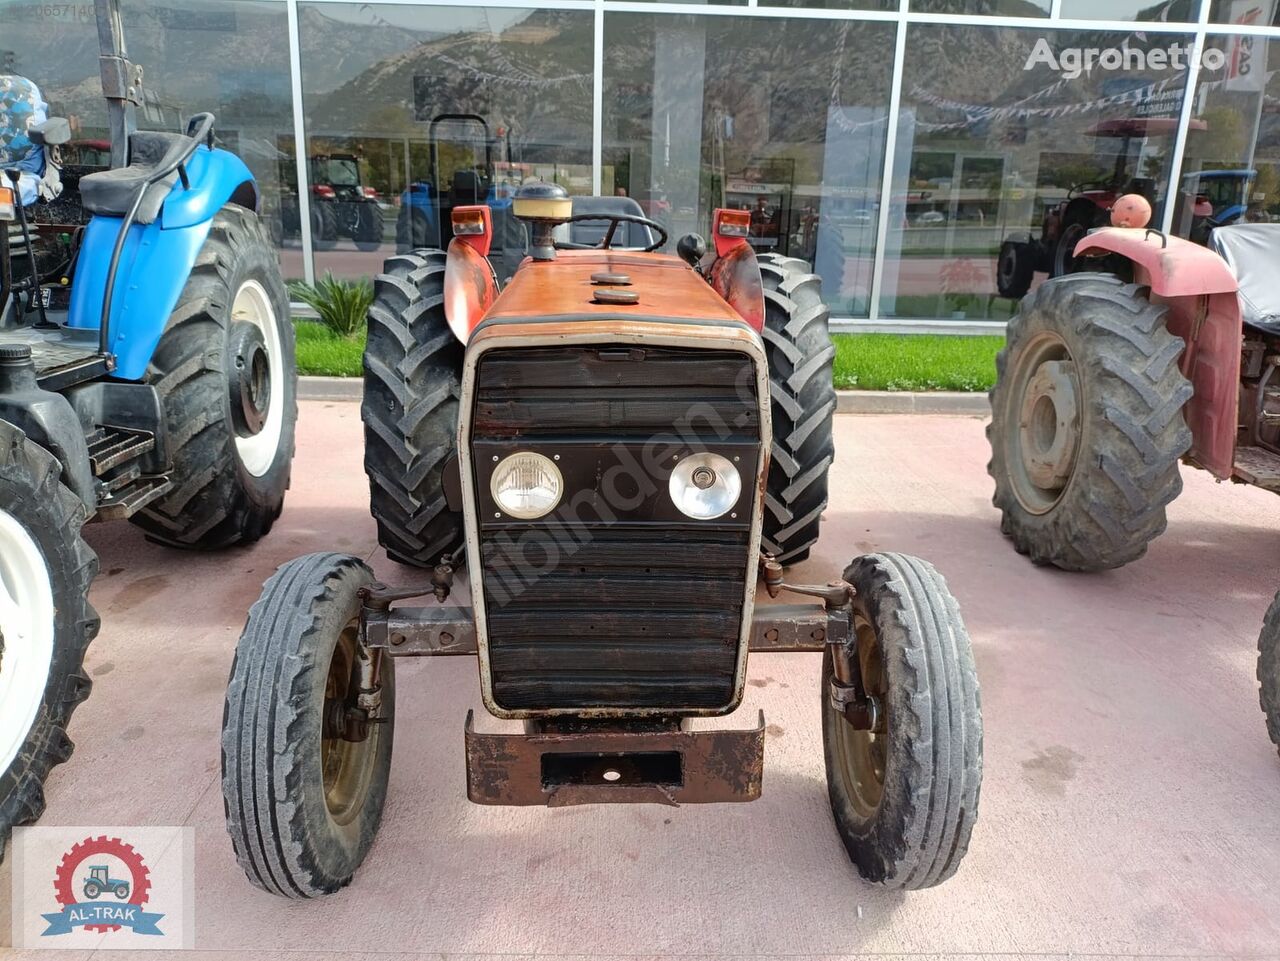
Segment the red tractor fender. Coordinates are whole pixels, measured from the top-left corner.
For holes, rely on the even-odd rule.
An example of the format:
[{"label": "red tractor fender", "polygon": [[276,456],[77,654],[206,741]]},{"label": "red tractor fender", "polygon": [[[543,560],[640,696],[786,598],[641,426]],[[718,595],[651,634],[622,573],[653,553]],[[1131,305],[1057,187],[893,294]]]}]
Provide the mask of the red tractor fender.
[{"label": "red tractor fender", "polygon": [[1150,287],[1152,302],[1165,304],[1169,310],[1167,328],[1187,344],[1179,367],[1193,385],[1194,393],[1183,414],[1194,438],[1186,458],[1224,480],[1232,477],[1238,417],[1242,322],[1235,274],[1222,258],[1209,249],[1177,237],[1167,237],[1158,231],[1132,227],[1107,227],[1090,232],[1075,248],[1076,256],[1098,256],[1109,253],[1124,257],[1133,264],[1135,283]]}]

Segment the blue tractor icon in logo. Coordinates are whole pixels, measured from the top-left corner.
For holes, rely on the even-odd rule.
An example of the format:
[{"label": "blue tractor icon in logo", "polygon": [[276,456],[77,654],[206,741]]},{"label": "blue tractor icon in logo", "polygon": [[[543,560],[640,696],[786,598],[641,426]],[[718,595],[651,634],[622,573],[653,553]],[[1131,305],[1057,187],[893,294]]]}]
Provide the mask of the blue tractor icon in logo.
[{"label": "blue tractor icon in logo", "polygon": [[130,881],[109,878],[108,867],[104,865],[91,865],[90,870],[90,876],[83,881],[83,891],[87,900],[96,900],[105,890],[113,893],[117,899],[124,900],[128,898],[130,891]]}]

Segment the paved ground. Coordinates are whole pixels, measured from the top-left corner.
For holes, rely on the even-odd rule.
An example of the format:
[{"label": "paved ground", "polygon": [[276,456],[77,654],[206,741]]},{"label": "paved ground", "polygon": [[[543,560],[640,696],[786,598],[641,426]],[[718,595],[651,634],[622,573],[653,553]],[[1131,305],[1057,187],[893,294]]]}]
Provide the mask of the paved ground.
[{"label": "paved ground", "polygon": [[[1082,577],[1033,568],[1003,542],[990,501],[981,421],[967,417],[839,417],[834,496],[822,542],[799,576],[830,578],[856,553],[884,548],[920,553],[936,562],[960,599],[977,653],[986,722],[986,775],[973,846],[957,878],[935,890],[903,896],[861,883],[839,847],[826,804],[818,723],[817,659],[807,655],[753,656],[742,722],[763,707],[769,724],[764,798],[752,804],[722,807],[511,809],[472,806],[464,799],[461,736],[466,708],[480,708],[474,661],[456,659],[402,664],[392,792],[379,840],[351,888],[321,903],[290,903],[259,893],[240,875],[224,832],[218,777],[218,733],[225,678],[245,610],[274,566],[300,552],[337,547],[368,556],[386,580],[403,574],[376,552],[366,502],[356,404],[304,404],[293,492],[277,531],[257,548],[214,557],[180,556],[149,545],[126,524],[92,530],[103,573],[92,594],[105,623],[87,661],[96,689],[73,722],[77,753],[50,778],[47,824],[191,823],[196,827],[199,903],[197,946],[217,958],[418,957],[766,958],[859,955],[1280,955],[1280,760],[1265,736],[1253,679],[1256,635],[1263,610],[1280,583],[1280,499],[1190,473],[1165,535],[1142,563],[1109,575]],[[0,932],[9,926],[0,896]]]}]

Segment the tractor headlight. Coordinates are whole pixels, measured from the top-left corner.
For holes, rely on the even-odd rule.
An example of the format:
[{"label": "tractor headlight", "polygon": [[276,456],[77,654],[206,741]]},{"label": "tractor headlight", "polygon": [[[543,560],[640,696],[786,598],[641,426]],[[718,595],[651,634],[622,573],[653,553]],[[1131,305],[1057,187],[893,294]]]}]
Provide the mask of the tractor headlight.
[{"label": "tractor headlight", "polygon": [[503,459],[495,468],[491,478],[490,489],[497,507],[514,518],[533,519],[541,517],[553,510],[560,501],[563,490],[563,478],[559,469],[550,458],[534,452],[518,452]]},{"label": "tractor headlight", "polygon": [[726,514],[738,501],[742,488],[739,472],[728,459],[715,453],[703,452],[686,457],[677,463],[671,474],[669,482],[669,494],[676,507],[687,516],[700,520],[710,520]]}]

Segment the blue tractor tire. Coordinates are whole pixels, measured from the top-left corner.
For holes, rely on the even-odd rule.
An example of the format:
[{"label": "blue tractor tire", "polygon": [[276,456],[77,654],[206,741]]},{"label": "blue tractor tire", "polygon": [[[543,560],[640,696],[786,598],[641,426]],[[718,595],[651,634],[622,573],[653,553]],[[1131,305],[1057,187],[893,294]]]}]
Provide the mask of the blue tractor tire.
[{"label": "blue tractor tire", "polygon": [[204,550],[252,542],[265,535],[281,512],[290,477],[297,412],[295,345],[288,298],[268,235],[254,212],[230,203],[218,211],[144,377],[157,389],[164,413],[172,489],[130,519],[155,540],[172,546]]}]

